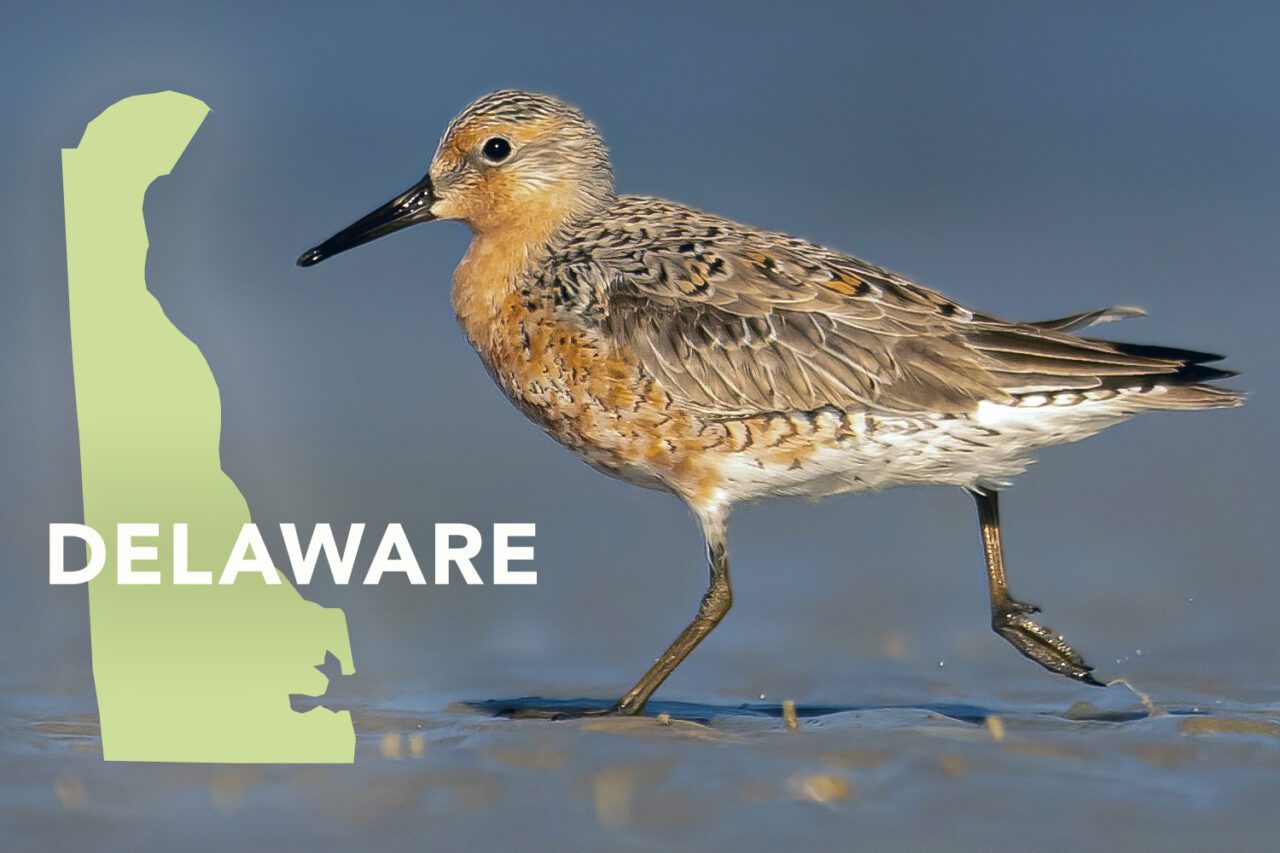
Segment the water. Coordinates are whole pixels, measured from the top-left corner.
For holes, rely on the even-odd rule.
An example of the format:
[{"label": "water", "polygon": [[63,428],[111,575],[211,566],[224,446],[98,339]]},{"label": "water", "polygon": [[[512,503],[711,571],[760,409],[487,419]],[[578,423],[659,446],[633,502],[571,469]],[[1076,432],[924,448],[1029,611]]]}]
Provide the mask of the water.
[{"label": "water", "polygon": [[93,713],[36,713],[34,697],[5,697],[0,772],[6,849],[18,850],[261,849],[401,849],[409,845],[448,849],[791,849],[808,845],[865,849],[988,850],[1004,846],[1042,850],[1274,849],[1274,802],[1280,783],[1280,711],[1275,690],[1256,692],[1251,701],[1182,692],[1157,704],[1118,684],[1064,707],[1049,691],[977,699],[946,683],[923,684],[935,701],[850,707],[799,707],[797,731],[787,729],[778,703],[708,704],[655,701],[644,718],[508,719],[494,713],[554,709],[577,701],[525,699],[455,704],[439,711],[353,706],[358,743],[354,767],[104,764]]}]

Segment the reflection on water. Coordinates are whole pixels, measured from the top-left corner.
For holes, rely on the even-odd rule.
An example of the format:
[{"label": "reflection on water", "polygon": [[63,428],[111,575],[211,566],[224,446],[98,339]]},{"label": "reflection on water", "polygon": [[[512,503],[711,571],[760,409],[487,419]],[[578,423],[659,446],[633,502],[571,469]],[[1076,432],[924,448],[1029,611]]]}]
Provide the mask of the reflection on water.
[{"label": "reflection on water", "polygon": [[189,843],[195,826],[208,846],[243,848],[280,845],[318,850],[414,845],[619,848],[674,846],[774,849],[796,843],[868,845],[870,849],[986,849],[1004,843],[1040,849],[1079,848],[1077,830],[1108,834],[1108,845],[1141,850],[1207,844],[1229,831],[1235,849],[1267,849],[1277,823],[1271,803],[1280,777],[1280,708],[1199,697],[1178,706],[1154,704],[1119,684],[1066,707],[1031,702],[978,704],[953,699],[910,705],[796,708],[797,728],[789,730],[781,704],[724,705],[656,701],[643,718],[572,716],[560,720],[510,719],[525,712],[565,713],[608,706],[606,702],[533,698],[456,703],[443,712],[416,714],[388,708],[354,707],[359,746],[354,767],[104,764],[96,719],[91,713],[42,717],[6,712],[0,778],[5,834],[39,850],[93,844],[100,849],[138,849]]}]

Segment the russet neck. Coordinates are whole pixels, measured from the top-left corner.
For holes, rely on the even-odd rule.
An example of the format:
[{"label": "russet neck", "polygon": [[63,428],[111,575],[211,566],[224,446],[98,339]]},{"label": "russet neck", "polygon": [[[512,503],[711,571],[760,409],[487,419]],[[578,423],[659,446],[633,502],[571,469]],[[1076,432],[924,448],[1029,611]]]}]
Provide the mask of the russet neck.
[{"label": "russet neck", "polygon": [[587,206],[579,199],[560,193],[547,193],[534,202],[519,205],[520,214],[500,220],[471,221],[472,240],[453,277],[452,302],[460,326],[474,347],[483,354],[491,348],[500,312],[505,301],[525,274],[545,261],[558,237],[596,205]]}]

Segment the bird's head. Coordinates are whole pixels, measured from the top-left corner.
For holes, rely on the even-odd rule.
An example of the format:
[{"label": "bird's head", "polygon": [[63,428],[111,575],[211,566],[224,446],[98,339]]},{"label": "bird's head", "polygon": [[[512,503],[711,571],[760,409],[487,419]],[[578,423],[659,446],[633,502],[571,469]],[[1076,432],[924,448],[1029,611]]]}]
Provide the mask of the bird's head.
[{"label": "bird's head", "polygon": [[614,192],[608,153],[596,128],[576,109],[550,96],[517,91],[499,91],[478,99],[461,112],[445,129],[426,176],[411,188],[298,258],[299,266],[310,266],[341,252],[416,223],[439,219],[464,221],[477,233],[509,232],[527,239],[545,238],[563,224],[606,203]]}]

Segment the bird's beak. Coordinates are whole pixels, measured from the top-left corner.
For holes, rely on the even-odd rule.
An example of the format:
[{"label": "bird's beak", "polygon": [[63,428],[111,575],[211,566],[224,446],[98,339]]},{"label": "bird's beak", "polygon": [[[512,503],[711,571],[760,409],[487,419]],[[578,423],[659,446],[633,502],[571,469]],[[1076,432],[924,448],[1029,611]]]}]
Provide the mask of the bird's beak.
[{"label": "bird's beak", "polygon": [[436,218],[431,212],[431,206],[437,201],[429,174],[415,185],[391,201],[376,209],[315,247],[302,254],[297,261],[299,267],[309,267],[340,253],[417,223],[429,221]]}]

